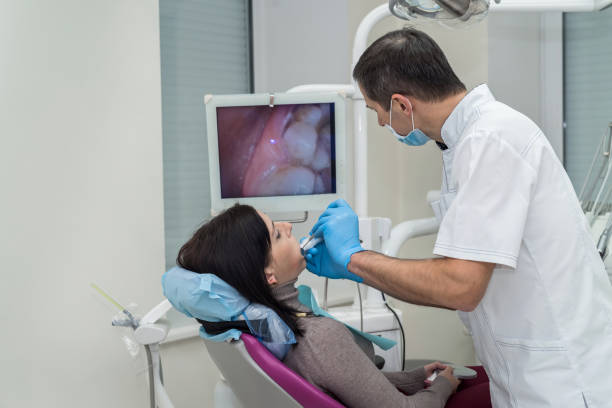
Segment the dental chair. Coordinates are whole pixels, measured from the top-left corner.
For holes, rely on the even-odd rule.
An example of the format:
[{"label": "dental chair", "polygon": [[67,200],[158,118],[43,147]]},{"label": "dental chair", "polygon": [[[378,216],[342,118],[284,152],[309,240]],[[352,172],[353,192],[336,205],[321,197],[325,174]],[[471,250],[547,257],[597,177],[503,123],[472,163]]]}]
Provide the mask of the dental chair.
[{"label": "dental chair", "polygon": [[[214,274],[200,274],[175,266],[162,276],[162,288],[167,299],[146,315],[140,322],[146,323],[137,329],[135,334],[155,332],[155,336],[136,336],[141,344],[155,344],[153,350],[157,349],[160,342],[166,337],[167,331],[156,330],[155,324],[169,309],[174,308],[188,317],[197,321],[201,326],[199,333],[213,361],[223,376],[214,389],[214,408],[286,407],[339,408],[343,406],[288,368],[281,361],[295,341],[294,333],[271,309],[247,300],[234,288]],[[168,400],[169,404],[156,405],[160,408],[172,408],[160,378],[158,355],[153,355],[153,383],[156,389],[156,400]]]},{"label": "dental chair", "polygon": [[[287,367],[270,352],[266,347],[250,334],[242,333],[238,340],[216,342],[202,338],[211,358],[223,376],[215,387],[214,408],[253,408],[286,407],[323,408],[343,408],[344,406],[318,389]],[[151,407],[164,408],[175,408],[164,386],[161,374],[160,344],[166,340],[171,325],[163,317],[173,307],[168,300],[164,300],[142,318],[135,329],[134,340],[148,349],[152,358],[149,363],[149,377],[151,400]]]},{"label": "dental chair", "polygon": [[[212,359],[231,388],[233,393],[242,405],[238,407],[235,401],[219,401],[215,398],[215,407],[228,407],[228,403],[233,403],[233,408],[301,407],[308,408],[340,408],[344,406],[315,387],[303,378],[288,368],[271,353],[252,335],[243,333],[239,340],[228,342],[215,342],[203,339],[206,347]],[[216,398],[219,393],[216,389]]]},{"label": "dental chair", "polygon": [[[253,408],[286,407],[323,408],[344,408],[342,404],[321,391],[287,367],[270,352],[266,347],[250,334],[242,333],[238,340],[218,342],[202,339],[211,358],[223,376],[215,387],[214,408]],[[171,325],[163,317],[173,307],[168,300],[164,300],[140,320],[134,334],[134,341],[150,349],[151,357],[149,365],[149,379],[151,390],[151,407],[164,408],[174,408],[161,377],[160,345],[167,337]],[[434,360],[418,362],[418,365],[423,365]]]}]

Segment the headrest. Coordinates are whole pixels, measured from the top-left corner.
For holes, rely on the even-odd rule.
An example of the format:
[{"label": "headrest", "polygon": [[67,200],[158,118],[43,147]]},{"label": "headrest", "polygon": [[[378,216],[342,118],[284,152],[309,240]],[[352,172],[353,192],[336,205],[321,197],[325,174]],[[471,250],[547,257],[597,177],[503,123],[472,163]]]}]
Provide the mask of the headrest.
[{"label": "headrest", "polygon": [[[178,267],[173,267],[162,276],[163,293],[173,306],[188,317],[210,322],[245,320],[251,333],[256,337],[278,358],[282,360],[292,344],[296,343],[294,333],[278,315],[271,309],[260,304],[250,302],[245,298],[234,288],[214,274],[200,274]],[[241,331],[233,328],[223,333],[212,335],[207,333],[205,329],[200,327],[200,336],[206,339],[214,341],[225,341],[231,339],[237,340],[241,335]]]},{"label": "headrest", "polygon": [[213,322],[235,320],[246,308],[250,303],[238,291],[214,274],[200,274],[178,267],[174,267],[165,273],[162,277],[163,294],[177,310],[190,317]]}]

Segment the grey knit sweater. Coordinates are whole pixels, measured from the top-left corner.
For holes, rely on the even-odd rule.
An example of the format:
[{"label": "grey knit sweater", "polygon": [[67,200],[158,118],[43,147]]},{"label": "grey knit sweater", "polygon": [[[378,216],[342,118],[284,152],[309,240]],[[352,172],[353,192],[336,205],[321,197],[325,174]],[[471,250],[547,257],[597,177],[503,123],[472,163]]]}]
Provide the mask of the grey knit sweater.
[{"label": "grey knit sweater", "polygon": [[[381,372],[373,363],[374,352],[371,343],[362,341],[361,337],[354,337],[344,325],[330,318],[313,316],[297,318],[304,335],[297,338],[298,344],[294,345],[283,361],[286,365],[315,386],[350,408],[380,408],[395,407],[418,408],[443,407],[452,392],[452,387],[449,381],[442,376],[438,376],[430,388],[424,389],[425,372],[424,368],[406,372]],[[278,300],[298,311],[309,312],[308,308],[298,301],[298,292],[294,281],[274,288],[273,293]]]}]

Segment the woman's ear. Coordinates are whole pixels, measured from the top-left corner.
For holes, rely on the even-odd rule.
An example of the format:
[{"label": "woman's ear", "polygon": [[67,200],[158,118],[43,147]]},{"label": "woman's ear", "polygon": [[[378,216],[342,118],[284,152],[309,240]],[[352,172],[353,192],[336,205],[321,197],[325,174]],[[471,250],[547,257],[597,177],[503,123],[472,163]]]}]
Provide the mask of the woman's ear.
[{"label": "woman's ear", "polygon": [[266,267],[264,271],[266,276],[266,279],[269,285],[272,286],[277,284],[278,282],[274,274],[274,269],[269,266],[270,267]]}]

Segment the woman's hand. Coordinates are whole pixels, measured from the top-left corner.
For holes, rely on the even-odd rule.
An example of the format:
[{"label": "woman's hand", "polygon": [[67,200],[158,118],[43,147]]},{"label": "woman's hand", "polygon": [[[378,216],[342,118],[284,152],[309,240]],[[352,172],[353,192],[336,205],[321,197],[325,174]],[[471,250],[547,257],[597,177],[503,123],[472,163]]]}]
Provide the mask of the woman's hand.
[{"label": "woman's hand", "polygon": [[439,362],[435,362],[424,366],[426,379],[427,378],[429,378],[437,369],[437,371],[441,371],[447,368],[447,365],[443,364]]},{"label": "woman's hand", "polygon": [[453,389],[453,393],[455,393],[460,383],[460,380],[453,375],[453,367],[449,366],[447,366],[444,370],[439,373],[439,376],[443,376],[449,380]]},{"label": "woman's hand", "polygon": [[[439,362],[435,362],[424,366],[426,377],[429,378],[433,373],[437,371],[439,372],[438,376],[443,376],[448,379],[451,384],[454,393],[461,381],[453,375],[453,367],[443,364]],[[426,384],[431,385],[432,381],[426,380]]]}]

